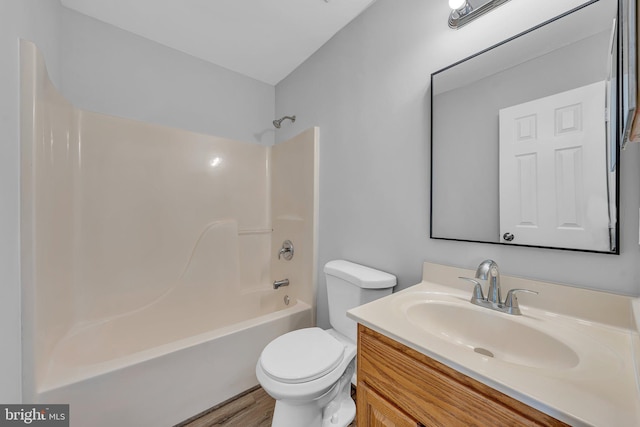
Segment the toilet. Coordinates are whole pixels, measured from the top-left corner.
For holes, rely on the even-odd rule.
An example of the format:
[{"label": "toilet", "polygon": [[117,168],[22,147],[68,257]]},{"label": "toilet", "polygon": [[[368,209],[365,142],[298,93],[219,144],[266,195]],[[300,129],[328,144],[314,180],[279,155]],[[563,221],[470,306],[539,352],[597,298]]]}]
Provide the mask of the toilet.
[{"label": "toilet", "polygon": [[293,331],[276,338],[265,347],[256,366],[256,375],[263,389],[276,400],[272,427],[345,427],[354,420],[356,408],[350,395],[351,385],[355,383],[357,324],[346,316],[346,312],[352,308],[391,294],[397,278],[391,274],[343,260],[335,260],[327,263],[324,269],[326,280],[331,329],[325,330],[315,327]]}]

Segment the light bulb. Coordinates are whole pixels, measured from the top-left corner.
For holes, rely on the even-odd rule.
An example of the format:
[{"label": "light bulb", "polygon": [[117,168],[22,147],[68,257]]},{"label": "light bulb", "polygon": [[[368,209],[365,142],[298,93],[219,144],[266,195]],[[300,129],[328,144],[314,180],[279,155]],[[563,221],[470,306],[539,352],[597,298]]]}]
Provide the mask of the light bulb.
[{"label": "light bulb", "polygon": [[467,0],[449,0],[449,6],[452,10],[456,10],[462,8],[466,4]]}]

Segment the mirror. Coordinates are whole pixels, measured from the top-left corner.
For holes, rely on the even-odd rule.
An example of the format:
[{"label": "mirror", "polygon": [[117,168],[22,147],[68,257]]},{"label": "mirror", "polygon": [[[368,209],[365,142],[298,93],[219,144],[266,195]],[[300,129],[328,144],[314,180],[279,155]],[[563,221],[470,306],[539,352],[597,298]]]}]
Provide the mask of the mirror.
[{"label": "mirror", "polygon": [[618,185],[617,162],[620,133],[618,73],[618,0],[593,0],[571,11],[431,75],[431,238],[609,253],[618,253]]}]

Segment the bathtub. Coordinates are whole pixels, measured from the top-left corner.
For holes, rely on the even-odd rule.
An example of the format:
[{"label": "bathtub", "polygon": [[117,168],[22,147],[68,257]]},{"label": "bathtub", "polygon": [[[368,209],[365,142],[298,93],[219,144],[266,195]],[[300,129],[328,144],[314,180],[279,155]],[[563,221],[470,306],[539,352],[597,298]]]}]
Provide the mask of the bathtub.
[{"label": "bathtub", "polygon": [[311,306],[301,301],[284,302],[285,290],[262,290],[248,293],[239,298],[221,298],[212,303],[210,299],[205,310],[193,306],[193,301],[180,311],[175,299],[164,305],[163,300],[131,313],[74,328],[57,343],[50,359],[47,374],[36,390],[37,403],[70,403],[71,426],[110,427],[114,426],[151,427],[175,425],[258,384],[255,374],[255,365],[264,346],[282,333],[313,325]]},{"label": "bathtub", "polygon": [[[72,427],[172,426],[257,385],[254,368],[263,347],[282,333],[313,325],[317,271],[318,128],[312,128],[273,147],[208,135],[77,109],[49,81],[44,59],[33,43],[21,40],[21,192],[22,386],[24,403],[69,403]],[[291,261],[276,258],[283,240],[293,240],[297,253]],[[287,278],[292,286],[274,291],[272,282]]]}]

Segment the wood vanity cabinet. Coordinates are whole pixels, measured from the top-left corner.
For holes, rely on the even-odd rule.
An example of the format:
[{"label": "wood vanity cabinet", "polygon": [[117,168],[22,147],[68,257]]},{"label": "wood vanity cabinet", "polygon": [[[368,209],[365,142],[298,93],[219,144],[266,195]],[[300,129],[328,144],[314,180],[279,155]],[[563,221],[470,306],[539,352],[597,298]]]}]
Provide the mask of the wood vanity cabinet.
[{"label": "wood vanity cabinet", "polygon": [[358,324],[357,423],[358,427],[484,426],[568,426],[562,422],[522,403],[377,332]]}]

